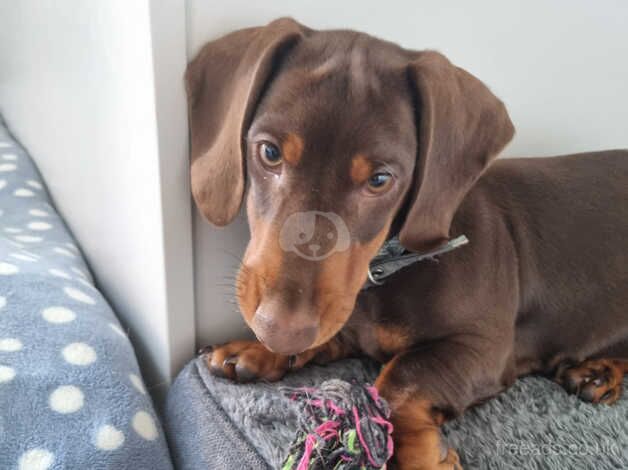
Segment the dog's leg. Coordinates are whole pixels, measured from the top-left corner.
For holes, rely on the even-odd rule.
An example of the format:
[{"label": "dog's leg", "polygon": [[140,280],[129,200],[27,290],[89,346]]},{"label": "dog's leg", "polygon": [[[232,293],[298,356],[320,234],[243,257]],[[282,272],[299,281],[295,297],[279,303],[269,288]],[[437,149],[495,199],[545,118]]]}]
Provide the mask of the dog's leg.
[{"label": "dog's leg", "polygon": [[288,371],[299,369],[309,362],[325,363],[348,357],[351,353],[350,348],[338,338],[334,338],[327,343],[315,348],[311,349],[292,357],[278,354],[269,350],[261,343],[257,341],[234,341],[219,346],[207,348],[201,351],[205,356],[210,371],[215,375],[229,378],[235,381],[244,382],[259,380],[276,381],[281,379]]},{"label": "dog's leg", "polygon": [[555,380],[564,387],[567,392],[575,394],[584,401],[594,403],[613,404],[620,398],[622,391],[622,384],[624,375],[628,370],[628,361],[619,359],[591,359],[578,364],[564,364],[559,367],[556,373]]},{"label": "dog's leg", "polygon": [[[476,392],[491,395],[497,393],[501,387],[497,375],[493,376],[491,371],[499,371],[498,363],[492,363],[498,355],[481,354],[482,348],[451,341],[444,340],[428,348],[399,354],[386,364],[375,383],[376,387],[391,406],[391,418],[394,428],[393,435],[395,448],[393,465],[400,470],[458,470],[462,468],[456,451],[448,447],[441,437],[440,426],[449,417],[462,411],[483,396],[475,396]],[[482,384],[480,392],[477,384]]]}]

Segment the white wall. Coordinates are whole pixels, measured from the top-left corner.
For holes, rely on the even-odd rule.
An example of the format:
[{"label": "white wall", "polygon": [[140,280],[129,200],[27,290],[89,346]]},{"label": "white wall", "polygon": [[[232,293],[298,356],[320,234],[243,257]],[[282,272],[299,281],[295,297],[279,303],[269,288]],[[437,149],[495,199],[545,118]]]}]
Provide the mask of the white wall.
[{"label": "white wall", "polygon": [[[504,154],[522,156],[545,155],[628,146],[628,4],[625,0],[485,1],[441,1],[317,0],[313,1],[277,0],[262,2],[235,0],[219,4],[203,0],[188,0],[188,57],[192,57],[205,42],[237,28],[262,24],[280,16],[290,15],[313,28],[348,28],[362,30],[416,49],[431,48],[439,50],[483,80],[506,102],[519,133]],[[236,260],[225,252],[241,255],[247,236],[245,223],[240,222],[234,227],[219,230],[211,227],[195,214],[195,250],[197,305],[197,338],[200,343],[220,341],[244,333],[241,321],[228,301],[225,288],[215,286],[234,271]]]},{"label": "white wall", "polygon": [[153,387],[168,381],[194,350],[190,196],[188,187],[187,130],[184,94],[181,79],[185,65],[185,10],[183,1],[162,2],[113,0],[88,2],[80,0],[7,0],[0,2],[0,109],[12,130],[33,155],[42,172],[56,204],[84,250],[100,287],[113,305],[135,346],[146,378]]}]

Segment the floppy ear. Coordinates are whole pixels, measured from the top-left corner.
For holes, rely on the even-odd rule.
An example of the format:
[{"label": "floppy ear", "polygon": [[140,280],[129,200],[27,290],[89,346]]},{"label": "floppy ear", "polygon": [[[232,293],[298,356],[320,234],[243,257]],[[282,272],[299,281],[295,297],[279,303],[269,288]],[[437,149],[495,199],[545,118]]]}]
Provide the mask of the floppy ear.
[{"label": "floppy ear", "polygon": [[206,44],[194,60],[189,64],[185,75],[189,114],[191,145],[191,187],[196,204],[208,220],[218,226],[225,226],[237,215],[243,199],[245,184],[244,149],[244,136],[264,87],[281,55],[304,35],[306,28],[290,18],[282,18],[262,27],[243,29]]},{"label": "floppy ear", "polygon": [[408,249],[416,251],[441,244],[449,238],[449,230],[454,215],[461,201],[489,164],[513,137],[514,129],[503,103],[481,82],[463,69],[454,66],[441,54],[432,51],[418,52],[409,69],[411,82],[416,89],[418,112],[418,151],[414,186],[411,190],[409,210],[399,235],[402,245]]}]

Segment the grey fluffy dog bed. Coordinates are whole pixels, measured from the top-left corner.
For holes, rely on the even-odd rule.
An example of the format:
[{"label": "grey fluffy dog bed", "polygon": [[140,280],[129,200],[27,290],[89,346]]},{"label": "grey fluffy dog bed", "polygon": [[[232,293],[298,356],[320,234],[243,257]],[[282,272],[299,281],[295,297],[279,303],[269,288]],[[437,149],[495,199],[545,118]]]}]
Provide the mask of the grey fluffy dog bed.
[{"label": "grey fluffy dog bed", "polygon": [[[587,404],[568,394],[559,386],[543,378],[529,377],[517,381],[511,389],[446,425],[444,431],[449,444],[458,450],[464,467],[469,469],[628,469],[628,398],[624,397],[613,406]],[[170,389],[166,409],[166,425],[175,462],[180,469],[262,469],[280,467],[296,431],[295,405],[278,391],[278,385],[298,386],[315,385],[330,378],[354,379],[371,383],[379,370],[375,364],[358,360],[348,360],[325,366],[310,366],[301,371],[290,374],[279,384],[234,384],[226,380],[212,377],[202,359],[196,359],[187,365]]]}]

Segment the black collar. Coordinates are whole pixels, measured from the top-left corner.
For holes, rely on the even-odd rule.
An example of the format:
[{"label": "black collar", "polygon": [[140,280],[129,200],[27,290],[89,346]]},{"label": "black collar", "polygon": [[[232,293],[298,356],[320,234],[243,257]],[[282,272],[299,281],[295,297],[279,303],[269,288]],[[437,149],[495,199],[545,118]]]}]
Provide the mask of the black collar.
[{"label": "black collar", "polygon": [[368,279],[362,288],[363,290],[384,284],[387,278],[402,269],[417,262],[427,259],[433,259],[437,256],[446,253],[462,246],[470,242],[464,234],[451,240],[437,248],[431,251],[422,253],[412,253],[403,248],[397,237],[387,240],[378,253],[371,261],[369,265]]}]

